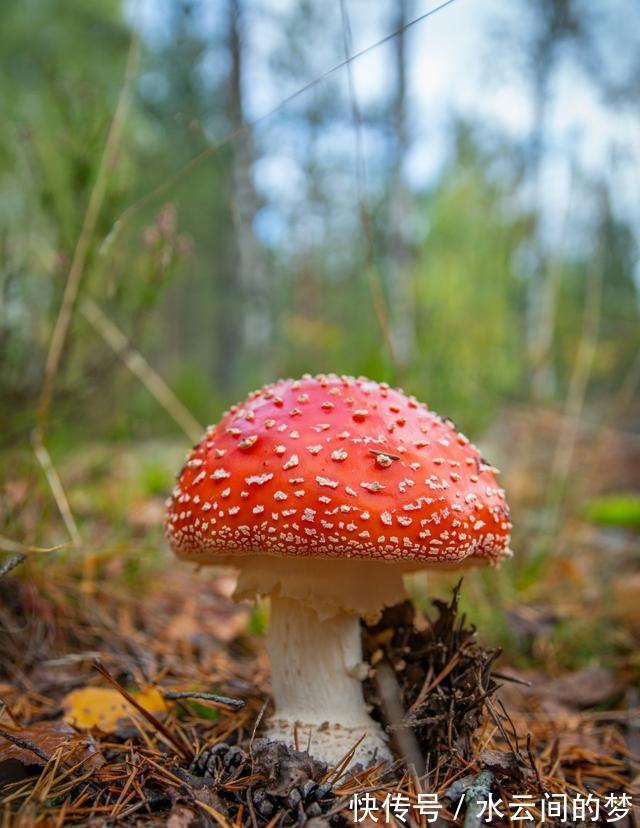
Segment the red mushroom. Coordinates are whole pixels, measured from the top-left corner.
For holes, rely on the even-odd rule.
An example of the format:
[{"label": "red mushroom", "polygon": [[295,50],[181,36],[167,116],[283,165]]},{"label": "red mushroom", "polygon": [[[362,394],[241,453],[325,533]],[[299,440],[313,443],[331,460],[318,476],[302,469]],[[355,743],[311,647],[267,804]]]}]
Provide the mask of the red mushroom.
[{"label": "red mushroom", "polygon": [[335,765],[360,738],[352,763],[391,758],[382,729],[368,716],[360,685],[367,668],[362,662],[359,617],[374,619],[383,608],[405,598],[402,573],[424,568],[453,568],[484,563],[494,565],[509,554],[510,523],[504,493],[495,480],[495,470],[450,420],[440,418],[423,404],[386,384],[336,375],[304,376],[301,380],[283,380],[251,394],[245,402],[230,409],[191,452],[169,501],[164,531],[177,556],[199,564],[227,564],[240,570],[236,597],[271,596],[271,618],[267,644],[272,667],[276,712],[267,725],[270,738],[307,746],[319,758]]}]

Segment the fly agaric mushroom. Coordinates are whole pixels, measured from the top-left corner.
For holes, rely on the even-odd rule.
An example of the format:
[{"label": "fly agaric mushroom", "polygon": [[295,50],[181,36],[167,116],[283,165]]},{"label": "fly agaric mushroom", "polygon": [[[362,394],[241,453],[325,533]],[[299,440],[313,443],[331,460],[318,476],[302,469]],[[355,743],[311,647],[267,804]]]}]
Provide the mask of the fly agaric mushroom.
[{"label": "fly agaric mushroom", "polygon": [[168,504],[164,532],[178,557],[200,564],[231,565],[239,570],[236,598],[269,595],[272,601],[267,646],[271,662],[275,713],[268,723],[267,736],[294,745],[309,746],[310,753],[334,766],[357,744],[351,763],[391,759],[385,734],[366,709],[360,684],[368,669],[362,662],[360,616],[373,621],[384,607],[405,599],[402,574],[424,568],[452,568],[485,563],[494,565],[509,554],[510,523],[504,493],[496,482],[494,470],[450,420],[440,418],[423,404],[386,384],[336,375],[305,376],[298,381],[284,380],[252,393],[245,402],[231,408],[190,453]]}]

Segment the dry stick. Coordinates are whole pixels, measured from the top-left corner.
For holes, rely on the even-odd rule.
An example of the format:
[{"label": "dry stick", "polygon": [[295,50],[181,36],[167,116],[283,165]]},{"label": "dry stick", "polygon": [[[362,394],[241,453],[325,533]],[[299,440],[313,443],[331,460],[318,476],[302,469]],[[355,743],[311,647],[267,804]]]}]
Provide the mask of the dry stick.
[{"label": "dry stick", "polygon": [[79,306],[83,315],[133,374],[138,378],[161,406],[173,419],[193,443],[197,443],[204,429],[176,396],[159,374],[154,370],[140,353],[134,349],[124,334],[106,315],[92,299],[84,297]]},{"label": "dry stick", "polygon": [[349,54],[351,47],[351,27],[345,0],[340,0],[347,77],[352,116],[355,134],[356,154],[356,187],[361,226],[366,240],[367,276],[377,319],[397,379],[400,379],[400,365],[395,350],[386,302],[381,284],[381,279],[377,264],[372,226],[371,212],[366,193],[367,180],[362,135],[362,118],[357,99]]},{"label": "dry stick", "polygon": [[50,553],[65,548],[66,544],[60,544],[49,547],[42,547],[20,543],[4,536],[0,534],[0,552],[15,553],[19,553],[24,555],[46,553]]},{"label": "dry stick", "polygon": [[413,769],[416,776],[422,776],[425,772],[425,764],[415,734],[410,728],[402,726],[406,712],[401,701],[401,690],[393,670],[387,661],[383,661],[377,666],[375,676],[378,689],[381,697],[386,718],[390,725],[398,728],[394,733],[395,739],[406,766]]},{"label": "dry stick", "polygon": [[19,554],[14,555],[5,561],[4,563],[0,565],[0,578],[6,575],[13,569],[26,560],[26,555],[22,553],[17,553]]},{"label": "dry stick", "polygon": [[532,683],[531,681],[525,680],[511,675],[496,671],[492,671],[492,676],[507,682],[513,683],[527,687],[531,687]]},{"label": "dry stick", "polygon": [[308,91],[312,89],[337,72],[395,38],[400,34],[434,15],[453,3],[456,0],[446,0],[443,3],[409,21],[405,24],[382,38],[336,64],[283,99],[264,114],[244,123],[198,154],[176,171],[172,176],[125,209],[113,225],[101,245],[100,252],[104,254],[113,243],[118,234],[132,216],[148,203],[159,197],[177,183],[204,160],[213,155],[243,133],[254,128],[267,120]]},{"label": "dry stick", "polygon": [[44,762],[48,764],[52,757],[31,741],[17,736],[9,731],[0,728],[0,737],[1,737],[19,747],[30,751],[40,758]]},{"label": "dry stick", "polygon": [[159,732],[183,755],[183,757],[190,761],[194,758],[191,748],[167,729],[161,721],[148,711],[133,697],[128,693],[106,669],[99,661],[94,661],[94,668],[115,687],[123,697]]},{"label": "dry stick", "polygon": [[57,506],[74,547],[80,548],[82,544],[81,537],[60,478],[53,464],[49,453],[43,441],[43,434],[36,430],[33,436],[33,444],[35,456],[43,470]]},{"label": "dry stick", "polygon": [[162,694],[166,700],[199,699],[210,701],[219,704],[239,709],[247,705],[244,700],[235,699],[211,693],[203,692],[180,692],[168,691]]}]

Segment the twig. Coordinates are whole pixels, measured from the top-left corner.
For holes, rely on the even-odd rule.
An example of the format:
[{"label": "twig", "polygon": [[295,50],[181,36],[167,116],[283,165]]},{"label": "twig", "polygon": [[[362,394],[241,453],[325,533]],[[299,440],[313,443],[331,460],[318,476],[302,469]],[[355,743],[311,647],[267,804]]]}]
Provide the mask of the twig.
[{"label": "twig", "polygon": [[132,347],[127,338],[92,299],[84,297],[79,308],[83,315],[129,369],[143,384],[161,406],[173,419],[194,444],[199,440],[204,429],[176,396],[158,373],[154,370],[140,353]]},{"label": "twig", "polygon": [[0,551],[5,552],[21,553],[25,555],[32,554],[49,553],[61,550],[66,547],[66,544],[61,544],[48,547],[40,547],[32,545],[23,544],[0,535]]},{"label": "twig", "polygon": [[6,575],[13,569],[26,560],[26,555],[22,553],[17,553],[19,554],[14,555],[8,559],[0,565],[0,578]]},{"label": "twig", "polygon": [[72,514],[66,494],[59,476],[53,464],[49,453],[42,440],[42,435],[35,431],[33,438],[34,453],[43,470],[57,506],[73,545],[79,549],[82,545],[81,537],[75,519]]},{"label": "twig", "polygon": [[375,676],[377,685],[381,698],[386,719],[391,726],[399,726],[394,735],[399,751],[405,762],[407,768],[413,767],[415,776],[422,776],[425,772],[424,760],[414,733],[410,728],[401,727],[405,714],[401,699],[401,691],[395,673],[387,661],[382,661],[376,668]]},{"label": "twig", "polygon": [[511,675],[496,671],[492,671],[492,676],[507,682],[529,687],[533,684],[531,681],[522,679]]},{"label": "twig", "polygon": [[0,728],[0,737],[1,737],[19,747],[30,751],[40,758],[44,762],[48,764],[51,759],[50,755],[48,754],[37,745],[30,741],[31,740],[24,739],[10,732]]},{"label": "twig", "polygon": [[163,723],[147,710],[132,696],[127,692],[97,659],[94,663],[94,668],[115,687],[118,691],[147,721],[171,743],[188,761],[192,761],[194,757],[191,747],[178,738],[168,730]]},{"label": "twig", "polygon": [[222,705],[238,709],[244,707],[247,703],[243,700],[235,699],[211,693],[203,692],[180,692],[168,691],[162,694],[166,700],[199,699],[210,701]]}]

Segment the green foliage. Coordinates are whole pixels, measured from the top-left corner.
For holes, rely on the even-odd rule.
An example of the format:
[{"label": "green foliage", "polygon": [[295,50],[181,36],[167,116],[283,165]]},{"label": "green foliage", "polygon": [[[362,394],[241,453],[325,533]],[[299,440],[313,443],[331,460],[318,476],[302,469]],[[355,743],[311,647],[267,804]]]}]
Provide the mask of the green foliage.
[{"label": "green foliage", "polygon": [[531,236],[534,229],[533,219],[514,210],[510,200],[510,186],[491,180],[486,172],[491,160],[478,150],[469,134],[464,130],[459,134],[458,150],[437,187],[427,195],[425,206],[426,235],[414,272],[415,296],[419,322],[418,332],[421,364],[415,368],[416,380],[434,406],[456,418],[460,416],[474,428],[485,425],[498,400],[517,396],[523,391],[523,284],[516,269],[515,258],[519,248]]},{"label": "green foliage", "polygon": [[584,504],[582,512],[585,518],[593,523],[609,526],[614,526],[640,529],[640,495],[633,493],[615,493],[592,499]]}]

